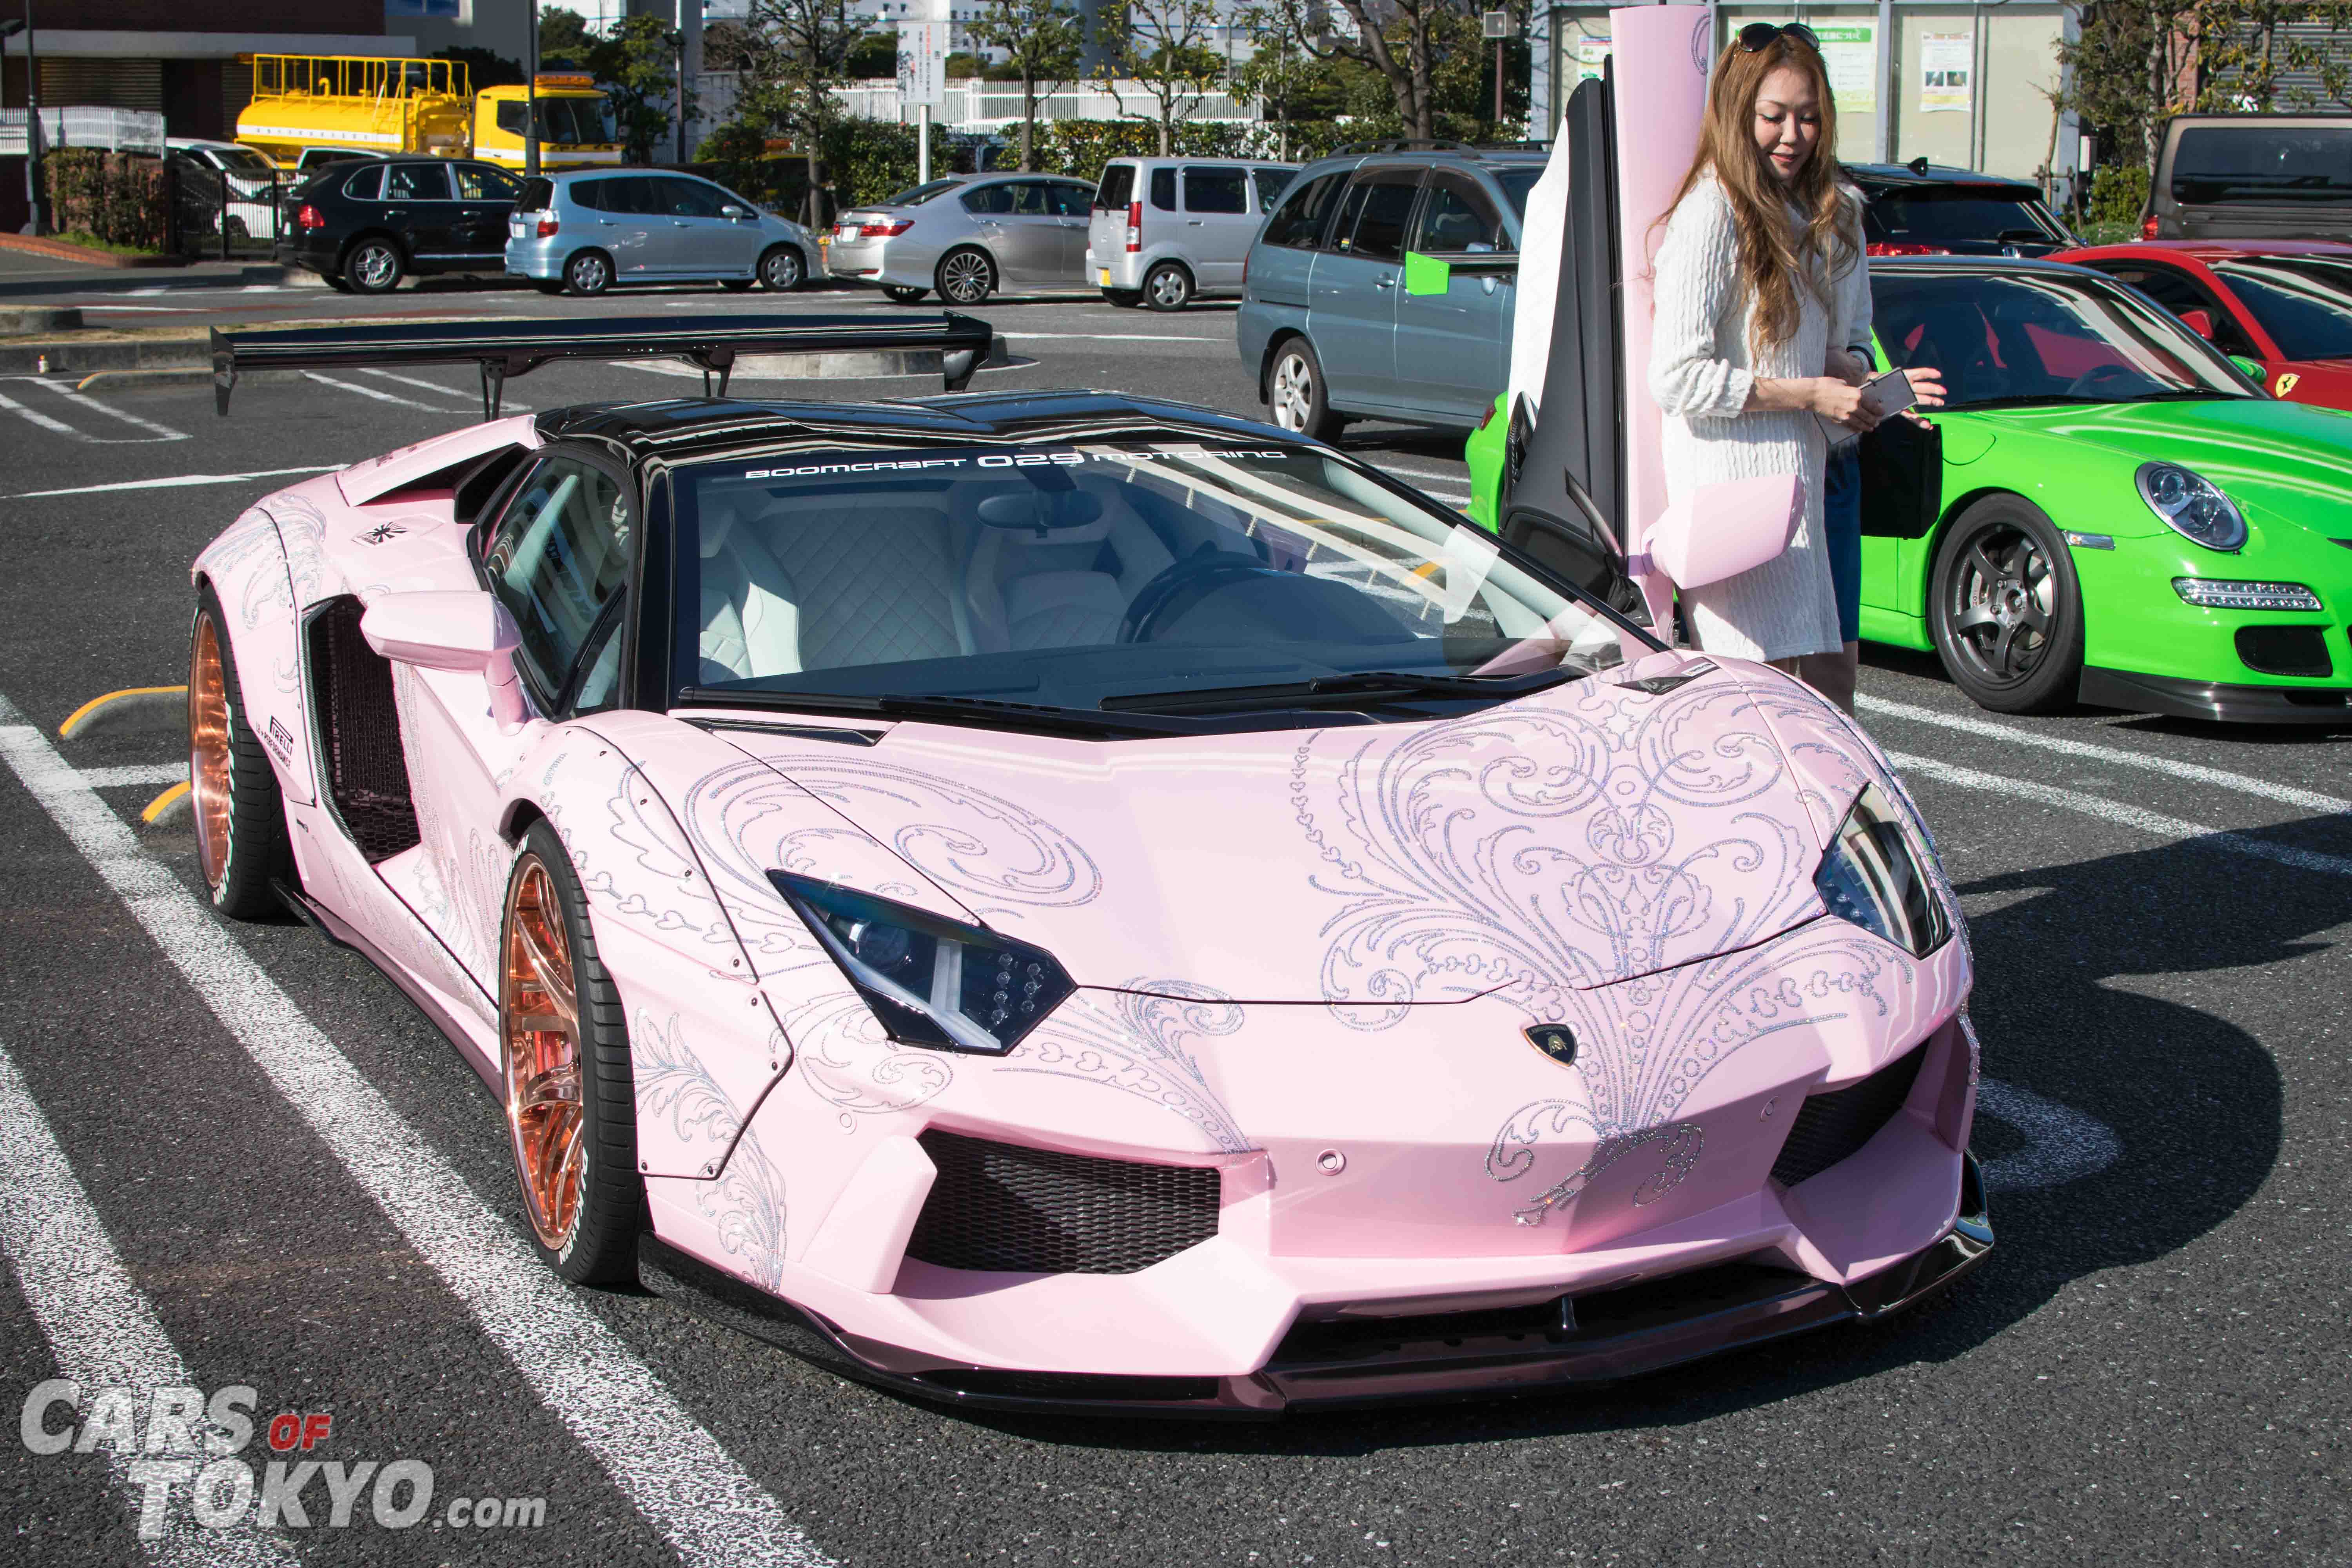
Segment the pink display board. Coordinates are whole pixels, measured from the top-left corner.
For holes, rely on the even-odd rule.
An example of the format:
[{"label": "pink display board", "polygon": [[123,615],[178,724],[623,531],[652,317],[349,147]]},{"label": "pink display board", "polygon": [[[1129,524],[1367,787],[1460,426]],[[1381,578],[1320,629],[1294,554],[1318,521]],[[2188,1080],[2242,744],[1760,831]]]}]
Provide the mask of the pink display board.
[{"label": "pink display board", "polygon": [[[1713,52],[1712,7],[1665,5],[1613,9],[1610,14],[1618,164],[1620,252],[1625,272],[1622,318],[1625,401],[1627,550],[1633,565],[1643,567],[1648,561],[1650,527],[1665,509],[1666,490],[1660,445],[1662,415],[1647,390],[1652,315],[1651,259],[1663,229],[1653,226],[1668,206],[1697,146]],[[1637,574],[1656,626],[1667,627],[1671,586],[1661,574],[1645,570]]]}]

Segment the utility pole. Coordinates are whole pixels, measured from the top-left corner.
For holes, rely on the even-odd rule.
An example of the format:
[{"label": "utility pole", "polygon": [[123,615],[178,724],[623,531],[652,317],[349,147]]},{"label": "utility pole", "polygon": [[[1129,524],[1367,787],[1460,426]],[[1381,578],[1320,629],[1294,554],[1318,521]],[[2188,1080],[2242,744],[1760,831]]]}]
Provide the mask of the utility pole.
[{"label": "utility pole", "polygon": [[36,53],[33,0],[24,0],[24,15],[20,22],[11,24],[11,30],[20,30],[24,33],[27,107],[26,183],[27,221],[20,232],[32,237],[48,234],[44,209],[45,181],[38,175],[42,156],[42,130],[39,112],[37,58]]},{"label": "utility pole", "polygon": [[678,20],[683,40],[678,87],[678,113],[682,130],[681,143],[687,150],[680,154],[682,163],[699,150],[688,115],[688,107],[697,89],[703,68],[703,0],[678,0]]},{"label": "utility pole", "polygon": [[688,162],[684,58],[684,35],[682,30],[675,29],[665,39],[674,55],[674,79],[676,87],[675,162],[682,165]]},{"label": "utility pole", "polygon": [[526,93],[527,121],[525,138],[525,174],[535,179],[541,174],[540,129],[540,119],[537,109],[536,82],[540,68],[541,25],[538,0],[527,0],[529,31]]}]

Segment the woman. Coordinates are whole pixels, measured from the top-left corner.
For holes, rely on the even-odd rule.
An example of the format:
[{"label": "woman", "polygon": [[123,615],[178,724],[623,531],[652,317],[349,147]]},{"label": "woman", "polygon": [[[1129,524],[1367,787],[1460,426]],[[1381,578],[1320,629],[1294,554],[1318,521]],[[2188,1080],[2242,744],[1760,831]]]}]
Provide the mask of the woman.
[{"label": "woman", "polygon": [[[1839,289],[1863,264],[1859,216],[1837,181],[1833,108],[1817,44],[1810,28],[1757,23],[1743,28],[1715,66],[1698,150],[1665,224],[1655,264],[1651,391],[1664,413],[1663,452],[1670,492],[1740,478],[1798,473],[1805,483],[1804,521],[1786,552],[1742,574],[1679,592],[1695,640],[1706,650],[1769,661],[1802,675],[1806,659],[1841,658],[1844,644],[1822,531],[1827,422],[1861,433],[1878,422],[1857,384],[1862,367],[1840,356],[1842,375],[1830,374],[1832,336],[1868,328],[1840,320]],[[1941,386],[1932,372],[1913,372],[1914,395],[1926,405],[1939,402]],[[1835,689],[1834,669],[1814,667],[1820,684]],[[1836,697],[1851,705],[1851,676]]]}]

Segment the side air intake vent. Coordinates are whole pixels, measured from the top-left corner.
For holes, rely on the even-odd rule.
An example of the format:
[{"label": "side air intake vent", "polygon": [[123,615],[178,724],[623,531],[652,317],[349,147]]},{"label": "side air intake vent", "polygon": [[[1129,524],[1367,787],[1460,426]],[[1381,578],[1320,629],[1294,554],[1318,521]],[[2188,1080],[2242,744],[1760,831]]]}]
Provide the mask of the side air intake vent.
[{"label": "side air intake vent", "polygon": [[934,1130],[919,1139],[939,1173],[909,1241],[908,1256],[940,1267],[971,1270],[1055,1273],[1126,1274],[1144,1269],[1212,1237],[1217,1230],[1220,1176],[1214,1169],[1148,1164],[1044,1151]]},{"label": "side air intake vent", "polygon": [[367,645],[359,629],[363,608],[355,598],[335,599],[310,619],[306,633],[313,701],[331,800],[345,830],[372,865],[418,844],[419,831],[402,750],[390,663]]},{"label": "side air intake vent", "polygon": [[1925,1043],[1862,1080],[1839,1090],[1808,1096],[1794,1119],[1787,1141],[1772,1169],[1771,1177],[1785,1186],[1795,1186],[1857,1152],[1899,1111],[1916,1079],[1927,1047]]}]

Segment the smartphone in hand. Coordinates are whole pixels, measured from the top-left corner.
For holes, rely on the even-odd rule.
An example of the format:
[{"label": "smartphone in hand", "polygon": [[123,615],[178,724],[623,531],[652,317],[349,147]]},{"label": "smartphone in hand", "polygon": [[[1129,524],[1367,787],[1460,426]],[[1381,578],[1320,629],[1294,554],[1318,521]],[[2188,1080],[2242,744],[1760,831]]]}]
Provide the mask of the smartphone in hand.
[{"label": "smartphone in hand", "polygon": [[1916,405],[1916,396],[1904,370],[1896,369],[1874,377],[1862,387],[1863,401],[1883,419]]}]

